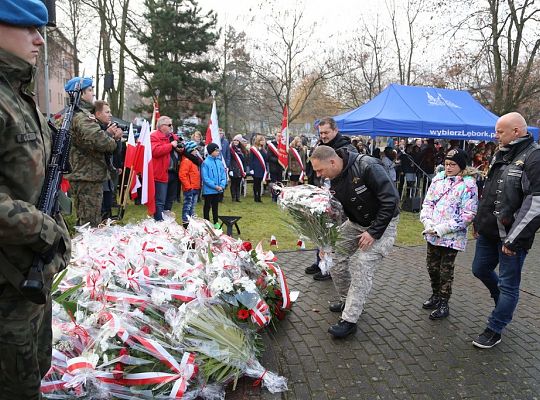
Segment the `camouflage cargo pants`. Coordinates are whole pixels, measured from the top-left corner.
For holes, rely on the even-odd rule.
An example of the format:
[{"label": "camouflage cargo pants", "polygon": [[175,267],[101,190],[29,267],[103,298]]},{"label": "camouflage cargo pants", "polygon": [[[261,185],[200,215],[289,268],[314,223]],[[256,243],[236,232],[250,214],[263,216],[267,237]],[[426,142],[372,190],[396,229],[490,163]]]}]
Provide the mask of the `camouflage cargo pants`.
[{"label": "camouflage cargo pants", "polygon": [[71,189],[71,193],[77,214],[77,225],[83,225],[89,222],[92,227],[98,226],[101,222],[101,211],[103,195],[103,191],[102,182],[70,181]]},{"label": "camouflage cargo pants", "polygon": [[445,247],[437,246],[427,243],[427,252],[426,263],[431,283],[433,294],[438,295],[443,298],[448,299],[450,298],[452,291],[452,285],[454,277],[454,270],[455,260],[458,252],[457,250]]},{"label": "camouflage cargo pants", "polygon": [[51,310],[51,299],[44,305],[38,305],[28,301],[19,295],[11,286],[7,286],[0,296],[0,400],[8,400],[21,399],[28,400],[41,399],[40,390],[41,380],[50,368],[52,347]]},{"label": "camouflage cargo pants", "polygon": [[346,321],[356,323],[359,319],[372,286],[374,272],[384,257],[390,252],[395,240],[399,217],[395,217],[391,221],[380,239],[376,240],[372,246],[366,251],[360,250],[358,246],[359,236],[368,229],[348,220],[340,227],[340,239],[336,246],[334,263],[330,270],[335,287],[342,301],[345,301],[345,307],[341,317]]}]

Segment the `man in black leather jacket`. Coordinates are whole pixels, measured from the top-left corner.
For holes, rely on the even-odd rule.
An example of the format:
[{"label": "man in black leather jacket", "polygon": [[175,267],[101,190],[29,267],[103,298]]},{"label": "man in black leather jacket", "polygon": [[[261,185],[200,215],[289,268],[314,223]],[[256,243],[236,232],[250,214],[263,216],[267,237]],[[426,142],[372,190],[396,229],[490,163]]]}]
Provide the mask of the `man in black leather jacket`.
[{"label": "man in black leather jacket", "polygon": [[[319,135],[320,138],[315,147],[322,145],[329,146],[335,150],[344,148],[351,152],[357,152],[357,150],[351,142],[350,138],[339,133],[335,120],[330,117],[325,117],[320,120],[318,125]],[[317,252],[317,259],[315,263],[305,269],[306,274],[314,274],[313,276],[314,280],[321,281],[331,279],[331,275],[329,273],[323,274],[319,266],[320,259]],[[322,186],[324,183],[324,179],[320,179],[316,177],[310,176],[308,179],[318,186]],[[312,176],[317,174],[313,170],[311,164],[308,159],[308,170]]]},{"label": "man in black leather jacket", "polygon": [[349,152],[345,149],[335,150],[327,146],[319,146],[312,154],[311,161],[317,176],[330,179],[333,195],[342,205],[348,219],[340,228],[340,238],[336,244],[334,265],[330,269],[334,284],[340,297],[340,302],[331,305],[330,310],[336,312],[342,311],[342,316],[338,323],[329,327],[329,333],[338,338],[345,337],[356,331],[356,324],[363,310],[364,305],[371,288],[374,272],[382,260],[391,250],[396,236],[399,217],[399,196],[396,188],[381,161],[367,155]]},{"label": "man in black leather jacket", "polygon": [[[520,114],[514,112],[501,116],[496,124],[496,139],[499,144],[499,150],[494,154],[484,186],[476,217],[473,225],[477,239],[475,256],[472,267],[473,274],[482,281],[489,291],[495,303],[495,307],[488,319],[487,328],[473,341],[473,345],[480,348],[490,348],[501,342],[501,332],[511,320],[518,301],[521,272],[527,252],[532,245],[536,232],[540,226],[540,148],[528,132],[526,121]],[[499,264],[499,275],[494,271]]]}]

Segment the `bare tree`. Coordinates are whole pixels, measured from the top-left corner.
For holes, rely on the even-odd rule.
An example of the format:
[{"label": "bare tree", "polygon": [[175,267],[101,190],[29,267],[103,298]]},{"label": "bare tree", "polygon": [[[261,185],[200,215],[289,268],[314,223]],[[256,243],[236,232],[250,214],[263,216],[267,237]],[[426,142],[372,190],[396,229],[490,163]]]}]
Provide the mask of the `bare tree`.
[{"label": "bare tree", "polygon": [[[86,5],[94,10],[99,19],[99,34],[97,48],[97,54],[95,84],[97,96],[102,98],[106,97],[111,107],[111,111],[115,116],[122,117],[124,108],[125,65],[125,55],[128,15],[130,0],[80,0]],[[115,85],[100,90],[101,84],[101,76],[113,76],[117,72],[117,80]],[[118,60],[118,68],[115,67],[115,60]]]},{"label": "bare tree", "polygon": [[[325,47],[314,41],[314,29],[317,23],[312,23],[309,28],[305,26],[302,11],[295,10],[286,12],[275,11],[267,19],[268,40],[263,44],[254,47],[258,57],[252,59],[251,67],[255,77],[254,87],[250,92],[256,95],[252,100],[261,108],[261,112],[268,111],[275,116],[280,115],[285,106],[289,106],[289,121],[294,121],[302,111],[313,90],[320,84],[334,76],[335,70],[331,67],[332,63],[331,58],[332,54]],[[304,94],[303,101],[293,104],[291,100],[294,90],[301,90]],[[317,54],[315,55],[312,49],[317,49]],[[311,79],[304,79],[307,75]]]},{"label": "bare tree", "polygon": [[72,55],[74,63],[74,75],[79,77],[80,70],[78,54],[86,35],[86,30],[91,19],[87,17],[89,11],[83,0],[60,0],[57,5],[63,14],[67,16],[67,24],[63,24],[64,19],[59,19],[59,27],[66,30],[68,32],[67,37],[68,36],[73,46],[72,51],[73,51]]},{"label": "bare tree", "polygon": [[[250,83],[250,55],[246,48],[246,36],[245,32],[238,32],[230,25],[225,28],[222,42],[215,48],[220,66],[217,79],[218,83],[218,95],[221,99],[220,126],[224,127],[227,133],[235,130],[237,119],[242,119],[246,116],[243,111],[247,108],[248,98],[246,92],[247,88]],[[241,121],[237,121],[242,125]]]},{"label": "bare tree", "polygon": [[[417,30],[417,21],[423,7],[424,0],[407,0],[405,9],[406,21],[406,34],[402,35],[399,25],[396,9],[395,0],[389,0],[386,4],[391,23],[393,37],[395,45],[396,54],[399,73],[399,80],[400,84],[409,85],[414,82],[413,75],[413,68],[414,52],[418,45]],[[402,40],[403,36],[407,40]]]},{"label": "bare tree", "polygon": [[534,0],[479,0],[473,1],[457,0],[450,2],[440,2],[439,12],[443,14],[450,9],[461,9],[465,4],[468,12],[452,25],[452,36],[459,40],[463,35],[466,39],[461,39],[469,45],[467,52],[468,59],[461,72],[470,81],[470,88],[495,114],[502,114],[522,108],[535,101],[540,93],[540,77],[535,66],[539,64],[540,35],[540,9]]},{"label": "bare tree", "polygon": [[384,29],[380,26],[378,17],[374,27],[369,26],[365,22],[352,39],[347,42],[346,49],[341,51],[341,55],[335,64],[337,78],[332,79],[332,93],[342,103],[342,107],[348,109],[358,107],[379,93],[393,77],[390,73],[391,56],[388,42],[384,34]]}]

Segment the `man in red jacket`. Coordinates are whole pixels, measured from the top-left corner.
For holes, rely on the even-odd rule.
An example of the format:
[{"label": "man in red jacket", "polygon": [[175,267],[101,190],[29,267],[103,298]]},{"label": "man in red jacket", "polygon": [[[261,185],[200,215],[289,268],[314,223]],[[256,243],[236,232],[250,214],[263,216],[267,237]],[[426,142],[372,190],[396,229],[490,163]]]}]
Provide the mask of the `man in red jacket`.
[{"label": "man in red jacket", "polygon": [[179,178],[178,177],[178,168],[182,147],[179,143],[179,139],[173,132],[172,118],[166,116],[161,116],[158,120],[156,126],[157,130],[153,131],[151,135],[152,156],[155,185],[155,193],[156,211],[153,218],[157,221],[163,220],[163,211],[171,211],[173,203],[177,195]]}]

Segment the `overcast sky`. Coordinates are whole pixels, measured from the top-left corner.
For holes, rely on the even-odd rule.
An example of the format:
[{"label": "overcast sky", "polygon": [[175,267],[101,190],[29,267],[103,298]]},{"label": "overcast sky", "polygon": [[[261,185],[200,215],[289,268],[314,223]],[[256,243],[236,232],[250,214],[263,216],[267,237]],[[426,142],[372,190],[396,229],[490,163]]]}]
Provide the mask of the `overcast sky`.
[{"label": "overcast sky", "polygon": [[[317,21],[319,35],[324,37],[326,32],[347,34],[352,31],[362,23],[362,19],[370,19],[377,15],[377,11],[386,18],[385,0],[308,0],[304,1],[286,0],[274,0],[273,4],[278,8],[284,10],[303,10],[306,23]],[[259,16],[263,15],[265,11],[260,9],[261,2],[264,9],[270,9],[269,2],[263,2],[259,0],[236,0],[232,1],[216,0],[197,0],[203,10],[215,10],[218,16],[219,26],[234,25],[237,31],[244,30],[253,37],[265,34],[266,29],[260,22],[255,24],[251,22],[254,15]]]}]

